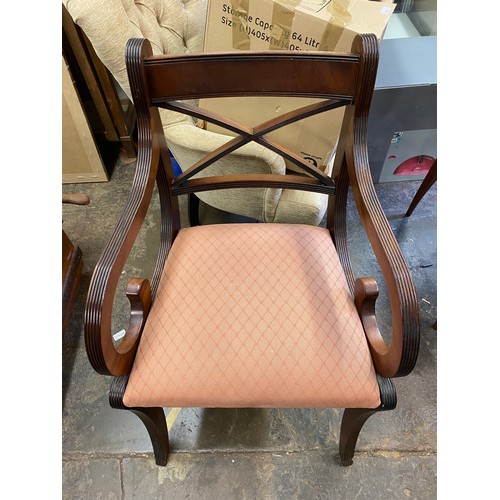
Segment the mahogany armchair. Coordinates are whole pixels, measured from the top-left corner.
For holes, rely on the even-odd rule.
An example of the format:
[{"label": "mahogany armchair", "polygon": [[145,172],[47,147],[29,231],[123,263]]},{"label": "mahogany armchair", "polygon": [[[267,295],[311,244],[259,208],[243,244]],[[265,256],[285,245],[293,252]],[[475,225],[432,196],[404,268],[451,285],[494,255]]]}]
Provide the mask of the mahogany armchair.
[{"label": "mahogany armchair", "polygon": [[[407,375],[415,367],[419,345],[419,320],[416,293],[407,265],[377,198],[369,167],[366,139],[366,124],[378,63],[378,44],[374,35],[358,35],[350,53],[292,52],[257,52],[153,56],[148,40],[130,39],[126,51],[127,70],[138,116],[138,162],[131,192],[118,223],[94,271],[87,299],[85,318],[85,340],[89,359],[96,372],[113,376],[110,393],[111,407],[131,410],[143,421],[150,435],[157,465],[166,465],[169,446],[164,407],[233,407],[344,408],[339,445],[342,465],[351,465],[359,432],[369,415],[396,407],[396,391],[391,378]],[[267,186],[323,193],[329,196],[327,228],[297,224],[251,223],[180,227],[178,196],[195,192],[239,188],[255,189]],[[266,133],[288,123],[340,106],[347,106],[332,177],[267,138]],[[238,136],[174,178],[157,108],[163,108],[206,119],[237,132]],[[118,346],[111,336],[112,307],[119,277],[148,210],[155,183],[160,197],[161,237],[153,279],[132,278],[125,291],[131,306],[130,326]],[[318,97],[324,100],[251,128],[183,102],[203,96],[282,95]],[[377,327],[375,310],[378,288],[372,277],[354,278],[346,240],[346,207],[349,184],[364,227],[382,271],[389,294],[392,317],[392,339],[387,345]],[[206,177],[204,170],[210,163],[252,140],[290,159],[303,169],[306,175],[238,174]]]}]

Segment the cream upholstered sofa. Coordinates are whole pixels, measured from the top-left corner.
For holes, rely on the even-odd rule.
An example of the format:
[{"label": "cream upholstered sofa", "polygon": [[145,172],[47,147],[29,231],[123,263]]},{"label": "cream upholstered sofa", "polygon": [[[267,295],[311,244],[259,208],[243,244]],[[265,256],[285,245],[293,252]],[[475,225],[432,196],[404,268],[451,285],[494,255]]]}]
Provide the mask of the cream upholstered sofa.
[{"label": "cream upholstered sofa", "polygon": [[[125,63],[125,49],[128,39],[135,37],[146,38],[151,42],[154,54],[196,52],[203,52],[203,45],[207,0],[62,0],[64,5],[74,21],[88,37],[100,59],[132,101]],[[260,188],[244,191],[236,189],[198,193],[198,197],[211,206],[229,212],[267,222],[303,223],[316,225],[320,223],[326,210],[327,195],[302,191],[268,188]],[[201,129],[190,117],[166,110],[160,110],[163,127],[169,149],[181,168],[185,170],[205,155],[228,141],[230,137]],[[207,169],[207,175],[217,175],[221,172],[230,173],[242,173],[246,172],[286,174],[285,160],[277,154],[257,144],[250,143],[237,150],[228,157],[217,162]]]}]

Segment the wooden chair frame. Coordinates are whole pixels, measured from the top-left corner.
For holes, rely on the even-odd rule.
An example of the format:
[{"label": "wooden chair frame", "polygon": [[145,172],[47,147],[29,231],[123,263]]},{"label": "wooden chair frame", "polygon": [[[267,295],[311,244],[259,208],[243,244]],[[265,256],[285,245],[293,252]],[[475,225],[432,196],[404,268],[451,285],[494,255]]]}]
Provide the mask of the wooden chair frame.
[{"label": "wooden chair frame", "polygon": [[[240,187],[273,187],[314,191],[329,194],[327,225],[336,248],[365,331],[379,382],[382,406],[375,409],[346,409],[341,423],[340,452],[342,465],[351,465],[358,434],[369,415],[396,407],[396,394],[391,378],[407,375],[415,366],[419,345],[419,312],[416,292],[407,264],[378,200],[370,172],[366,140],[367,120],[378,63],[378,43],[375,35],[357,35],[350,54],[315,52],[294,53],[278,51],[160,56],[153,56],[149,42],[142,39],[130,39],[126,52],[127,68],[137,114],[138,142],[137,168],[130,195],[117,225],[97,264],[90,284],[85,313],[85,341],[89,359],[96,372],[114,376],[110,396],[111,407],[132,410],[144,422],[152,440],[157,464],[165,466],[168,453],[168,433],[162,408],[126,408],[122,399],[137,348],[170,248],[180,228],[178,196],[206,190]],[[174,179],[157,107],[177,110],[224,126],[240,134]],[[331,177],[269,139],[267,133],[286,124],[342,105],[347,107]],[[118,346],[113,345],[111,331],[112,306],[120,275],[146,215],[155,183],[160,197],[161,223],[161,238],[156,266],[151,281],[136,277],[129,281],[126,291],[131,307],[130,323],[125,336]],[[206,97],[238,96],[237,95],[280,95],[324,98],[324,102],[303,108],[252,128],[246,127],[219,115],[204,112],[193,106],[177,101]],[[346,231],[346,204],[350,185],[358,212],[386,282],[392,315],[392,336],[389,345],[383,340],[375,317],[375,304],[378,294],[377,284],[372,277],[355,278],[348,253]],[[272,149],[303,168],[305,175],[254,174],[200,177],[202,170],[221,157],[252,140]]]}]

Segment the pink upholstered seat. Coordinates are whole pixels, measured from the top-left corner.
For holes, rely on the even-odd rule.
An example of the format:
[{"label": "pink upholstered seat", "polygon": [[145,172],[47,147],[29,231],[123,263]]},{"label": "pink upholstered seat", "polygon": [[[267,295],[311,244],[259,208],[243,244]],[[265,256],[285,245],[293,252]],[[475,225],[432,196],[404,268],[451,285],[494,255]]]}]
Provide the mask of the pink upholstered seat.
[{"label": "pink upholstered seat", "polygon": [[329,232],[324,228],[302,225],[272,224],[233,224],[192,227],[180,230],[169,255],[156,298],[143,333],[123,400],[128,407],[339,407],[375,408],[380,405],[379,389],[364,333]]}]

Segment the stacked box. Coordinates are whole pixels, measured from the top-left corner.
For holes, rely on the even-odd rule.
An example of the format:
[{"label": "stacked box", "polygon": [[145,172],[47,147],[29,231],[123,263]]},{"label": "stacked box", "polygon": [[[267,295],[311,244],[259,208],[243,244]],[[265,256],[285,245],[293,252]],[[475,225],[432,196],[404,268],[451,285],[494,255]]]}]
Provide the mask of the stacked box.
[{"label": "stacked box", "polygon": [[[359,33],[374,33],[380,41],[395,6],[392,2],[379,2],[362,0],[209,0],[204,48],[205,52],[220,52],[250,50],[282,50],[299,51],[303,50],[349,52],[354,38]],[[339,134],[344,113],[344,109],[336,109],[289,125],[272,133],[270,137],[301,156],[320,168],[325,168]],[[247,97],[243,98],[205,99],[200,101],[200,107],[220,113],[237,121],[253,126],[301,106],[316,102],[318,100],[280,97],[264,98]],[[206,129],[220,133],[229,134],[227,130],[208,123]],[[287,162],[287,166],[292,170],[301,170]]]}]

